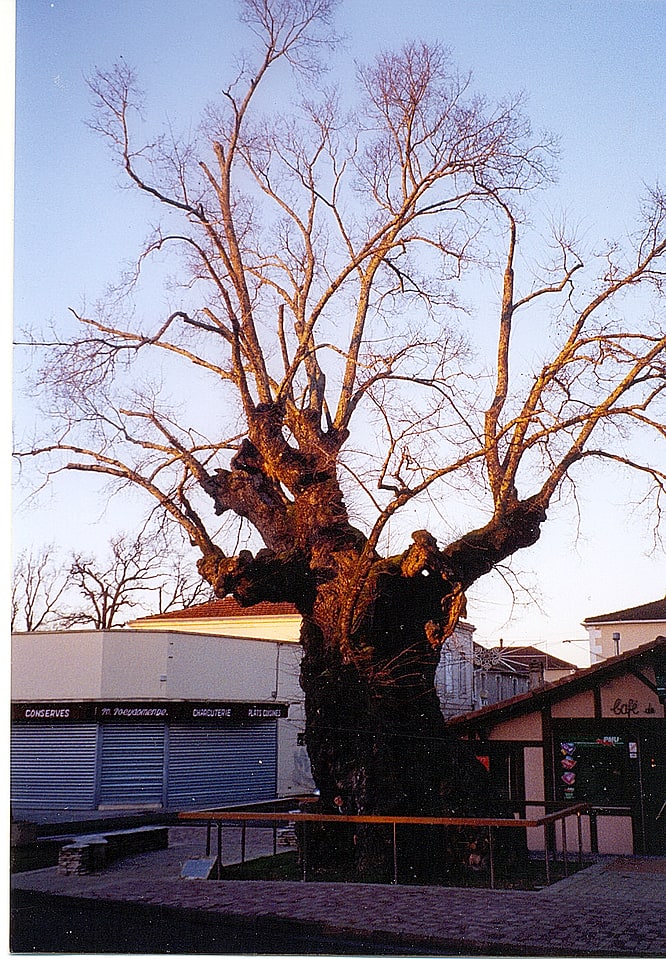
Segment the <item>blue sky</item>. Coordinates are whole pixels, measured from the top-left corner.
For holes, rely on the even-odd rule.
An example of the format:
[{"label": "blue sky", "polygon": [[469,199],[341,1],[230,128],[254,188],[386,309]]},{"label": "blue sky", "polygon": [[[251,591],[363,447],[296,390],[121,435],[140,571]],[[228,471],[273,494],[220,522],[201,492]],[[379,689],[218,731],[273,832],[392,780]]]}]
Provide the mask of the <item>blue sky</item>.
[{"label": "blue sky", "polygon": [[[233,0],[17,0],[15,224],[15,326],[51,321],[64,330],[69,322],[67,309],[97,298],[118,273],[131,249],[147,230],[128,192],[118,189],[118,175],[102,143],[84,125],[90,108],[85,76],[122,58],[137,69],[154,120],[170,119],[175,125],[196,124],[200,109],[222,89],[230,75],[231,58],[242,43]],[[348,39],[337,55],[337,76],[346,75],[350,62],[411,38],[437,39],[449,46],[462,71],[472,70],[478,88],[493,98],[523,90],[534,129],[547,128],[561,137],[560,179],[544,201],[546,210],[562,210],[590,236],[603,238],[627,231],[643,184],[664,176],[666,87],[666,3],[661,0],[417,0],[413,2],[344,0],[337,27]],[[539,545],[520,560],[542,593],[542,608],[511,614],[509,596],[499,584],[483,583],[473,593],[469,614],[482,641],[535,642],[571,657],[576,646],[558,646],[562,640],[585,640],[580,623],[585,616],[656,599],[666,590],[664,552],[650,556],[642,522],[623,508],[632,486],[615,479],[590,483],[582,490],[583,519],[578,538],[574,511],[558,508]],[[16,496],[15,548],[57,540],[69,548],[105,535],[120,501],[105,511],[83,477],[69,478],[26,508]],[[18,396],[14,413],[19,427],[30,419],[30,403]],[[15,358],[15,378],[20,389],[22,360]]]}]

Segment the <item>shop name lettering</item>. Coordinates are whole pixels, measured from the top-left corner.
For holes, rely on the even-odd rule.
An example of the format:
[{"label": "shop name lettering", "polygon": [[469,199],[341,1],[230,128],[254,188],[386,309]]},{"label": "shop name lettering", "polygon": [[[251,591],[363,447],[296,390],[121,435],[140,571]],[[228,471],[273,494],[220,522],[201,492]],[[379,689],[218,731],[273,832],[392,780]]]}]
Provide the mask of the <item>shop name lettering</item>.
[{"label": "shop name lettering", "polygon": [[67,708],[56,709],[38,708],[29,708],[25,710],[25,718],[69,718],[70,714],[70,710]]},{"label": "shop name lettering", "polygon": [[638,715],[639,711],[639,705],[638,701],[631,699],[624,701],[617,697],[611,709],[611,710],[615,715],[628,717],[634,715]]},{"label": "shop name lettering", "polygon": [[169,714],[167,708],[153,707],[148,708],[134,707],[112,707],[114,708],[103,707],[100,714],[104,717],[112,716],[117,717],[151,717],[164,718]]},{"label": "shop name lettering", "polygon": [[[194,718],[232,718],[232,708],[227,707],[223,708],[194,708],[192,714]],[[281,718],[282,714],[280,708],[267,708],[247,707],[247,718]]]},{"label": "shop name lettering", "polygon": [[155,719],[167,721],[180,718],[219,720],[230,719],[280,719],[285,715],[284,706],[255,705],[251,704],[190,705],[185,708],[179,708],[180,704],[156,704],[134,705],[129,703],[112,705],[105,705],[85,703],[81,704],[56,705],[48,706],[42,704],[31,706],[24,704],[19,705],[16,719],[33,720],[92,720]]}]

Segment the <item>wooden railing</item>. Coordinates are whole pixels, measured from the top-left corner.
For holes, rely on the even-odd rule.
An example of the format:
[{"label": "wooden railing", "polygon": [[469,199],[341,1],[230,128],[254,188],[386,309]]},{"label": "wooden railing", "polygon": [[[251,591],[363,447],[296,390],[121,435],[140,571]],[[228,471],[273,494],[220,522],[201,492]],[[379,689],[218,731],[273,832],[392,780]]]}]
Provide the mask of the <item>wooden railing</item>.
[{"label": "wooden railing", "polygon": [[210,856],[212,827],[217,827],[217,877],[221,876],[222,860],[222,827],[241,827],[241,861],[245,862],[246,828],[273,828],[273,855],[277,854],[277,824],[301,824],[301,861],[303,882],[308,880],[307,846],[307,825],[315,823],[325,823],[392,826],[393,883],[398,884],[398,857],[397,830],[399,825],[420,826],[463,827],[474,829],[487,830],[489,857],[490,888],[495,888],[495,829],[543,829],[545,860],[545,881],[548,886],[551,882],[550,860],[556,860],[557,848],[554,835],[557,823],[561,823],[561,849],[565,877],[569,870],[566,820],[576,816],[577,828],[578,861],[583,862],[582,816],[591,814],[589,804],[581,803],[533,819],[519,818],[410,817],[406,816],[372,816],[299,812],[292,811],[268,813],[207,810],[181,812],[178,819],[184,824],[207,825],[206,855]]}]

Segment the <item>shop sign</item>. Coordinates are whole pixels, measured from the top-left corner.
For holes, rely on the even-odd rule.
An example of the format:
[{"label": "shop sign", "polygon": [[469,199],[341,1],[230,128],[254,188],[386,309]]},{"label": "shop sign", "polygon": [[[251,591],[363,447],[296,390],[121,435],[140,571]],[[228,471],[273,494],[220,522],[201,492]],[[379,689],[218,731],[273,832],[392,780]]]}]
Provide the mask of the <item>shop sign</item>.
[{"label": "shop sign", "polygon": [[160,721],[169,722],[213,722],[258,720],[287,718],[289,705],[283,703],[195,702],[189,701],[175,702],[153,701],[143,702],[125,701],[121,702],[42,702],[36,703],[12,702],[12,720],[18,722],[54,724],[74,722],[135,723]]},{"label": "shop sign", "polygon": [[288,705],[280,703],[181,703],[183,704],[173,704],[178,721],[192,720],[205,721],[228,720],[239,721],[257,719],[277,719],[286,718],[288,714]]},{"label": "shop sign", "polygon": [[608,710],[610,714],[620,718],[629,718],[638,717],[644,715],[651,716],[656,714],[655,706],[649,700],[646,705],[645,703],[630,697],[625,698],[621,697],[616,697],[611,705],[609,700]]},{"label": "shop sign", "polygon": [[616,716],[629,717],[639,715],[639,704],[637,700],[630,698],[626,700],[622,700],[621,698],[616,698],[611,710]]},{"label": "shop sign", "polygon": [[95,717],[91,713],[91,704],[83,703],[62,702],[40,703],[21,703],[13,702],[11,708],[12,720],[36,723],[43,723],[56,724],[64,722],[89,721]]},{"label": "shop sign", "polygon": [[149,720],[160,719],[165,720],[168,718],[169,712],[167,705],[155,705],[123,704],[122,705],[104,706],[97,707],[97,717],[103,721],[132,719]]}]

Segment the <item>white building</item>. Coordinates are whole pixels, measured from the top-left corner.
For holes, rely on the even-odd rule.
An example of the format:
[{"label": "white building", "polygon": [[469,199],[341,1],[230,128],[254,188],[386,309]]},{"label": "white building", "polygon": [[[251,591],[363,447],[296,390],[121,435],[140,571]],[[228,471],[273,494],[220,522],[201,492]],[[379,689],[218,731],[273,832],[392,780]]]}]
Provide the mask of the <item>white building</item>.
[{"label": "white building", "polygon": [[[302,737],[304,729],[303,693],[299,685],[301,616],[290,603],[260,603],[246,609],[229,597],[186,609],[134,620],[128,629],[105,631],[62,631],[14,634],[12,654],[12,804],[16,816],[32,808],[92,810],[112,807],[199,808],[252,802],[312,793],[314,786]],[[436,676],[436,685],[445,717],[470,711],[475,703],[473,625],[462,621],[445,648]]]},{"label": "white building", "polygon": [[14,634],[12,647],[12,802],[14,815],[36,807],[56,809],[97,809],[114,807],[195,808],[245,803],[312,792],[313,787],[306,751],[300,740],[303,729],[303,696],[298,680],[301,649],[294,639],[240,638],[224,634],[147,630],[77,631]]},{"label": "white building", "polygon": [[582,623],[588,633],[591,660],[592,664],[615,656],[666,635],[666,597],[658,600],[627,609],[588,617]]}]

